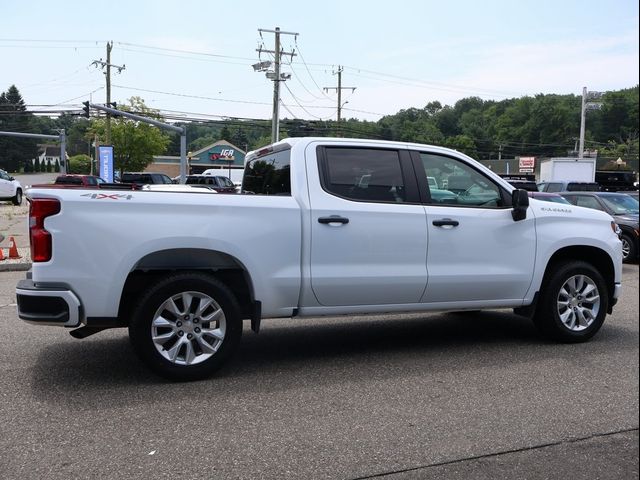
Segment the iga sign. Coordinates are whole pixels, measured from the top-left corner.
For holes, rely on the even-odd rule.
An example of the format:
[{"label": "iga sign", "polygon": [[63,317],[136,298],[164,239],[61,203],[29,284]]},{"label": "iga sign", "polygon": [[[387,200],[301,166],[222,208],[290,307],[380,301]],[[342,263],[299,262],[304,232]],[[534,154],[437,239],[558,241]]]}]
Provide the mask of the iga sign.
[{"label": "iga sign", "polygon": [[535,162],[535,157],[520,157],[519,160],[519,172],[522,173],[532,173],[534,172]]},{"label": "iga sign", "polygon": [[234,150],[232,149],[223,149],[218,153],[211,153],[210,155],[210,159],[216,161],[214,160],[219,160],[234,161],[235,159],[234,154]]}]

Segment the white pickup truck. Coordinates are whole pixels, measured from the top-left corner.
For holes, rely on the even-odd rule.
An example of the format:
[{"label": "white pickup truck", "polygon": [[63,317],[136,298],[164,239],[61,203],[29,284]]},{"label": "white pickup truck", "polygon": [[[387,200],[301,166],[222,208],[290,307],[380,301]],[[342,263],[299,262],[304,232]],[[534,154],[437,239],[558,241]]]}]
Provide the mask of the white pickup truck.
[{"label": "white pickup truck", "polygon": [[603,212],[531,199],[471,158],[452,150],[426,145],[339,138],[290,138],[248,154],[241,194],[59,189],[29,189],[32,269],[16,288],[19,318],[32,324],[68,326],[78,339],[107,328],[127,327],[135,351],[154,372],[172,379],[187,380],[210,376],[237,347],[245,318],[257,333],[262,318],[420,311],[450,311],[510,308],[531,318],[544,334],[562,342],[581,342],[593,337],[615,304],[621,292],[622,251],[616,224]]}]

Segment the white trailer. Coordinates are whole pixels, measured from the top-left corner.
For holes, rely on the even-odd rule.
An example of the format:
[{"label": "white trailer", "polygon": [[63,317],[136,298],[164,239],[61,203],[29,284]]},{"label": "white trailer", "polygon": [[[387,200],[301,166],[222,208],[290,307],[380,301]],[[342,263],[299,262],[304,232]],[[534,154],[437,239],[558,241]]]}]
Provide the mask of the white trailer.
[{"label": "white trailer", "polygon": [[540,166],[540,175],[539,182],[562,181],[595,182],[596,158],[555,157],[552,158],[541,161]]}]

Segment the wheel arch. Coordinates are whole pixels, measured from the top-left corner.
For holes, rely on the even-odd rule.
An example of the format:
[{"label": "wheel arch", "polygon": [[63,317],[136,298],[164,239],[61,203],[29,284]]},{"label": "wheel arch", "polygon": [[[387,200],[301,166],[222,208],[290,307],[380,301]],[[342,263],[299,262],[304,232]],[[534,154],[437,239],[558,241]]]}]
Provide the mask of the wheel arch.
[{"label": "wheel arch", "polygon": [[559,264],[564,262],[577,260],[591,264],[602,276],[606,284],[608,292],[608,312],[610,314],[614,303],[613,299],[615,284],[615,270],[613,261],[609,255],[603,250],[597,247],[589,246],[567,246],[556,251],[549,260],[546,267],[543,279],[543,284],[547,282],[550,272]]},{"label": "wheel arch", "polygon": [[224,252],[197,248],[175,248],[157,251],[146,255],[135,264],[127,276],[122,291],[118,311],[119,323],[123,326],[128,325],[130,316],[136,304],[137,296],[146,289],[150,283],[154,282],[172,273],[181,272],[196,271],[210,274],[226,285],[233,293],[240,307],[242,318],[252,318],[255,311],[255,299],[252,279],[246,267],[236,258]]}]

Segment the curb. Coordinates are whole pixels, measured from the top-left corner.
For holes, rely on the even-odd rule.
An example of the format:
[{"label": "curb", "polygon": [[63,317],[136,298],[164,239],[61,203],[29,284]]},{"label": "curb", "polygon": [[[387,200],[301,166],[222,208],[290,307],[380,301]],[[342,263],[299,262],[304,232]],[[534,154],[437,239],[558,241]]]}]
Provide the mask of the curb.
[{"label": "curb", "polygon": [[26,271],[30,269],[32,265],[30,254],[30,248],[26,247],[18,247],[18,253],[20,256],[20,258],[6,258],[0,261],[0,272],[15,271]]},{"label": "curb", "polygon": [[0,265],[0,272],[8,272],[23,271],[27,271],[32,268],[32,263],[14,263],[2,262]]}]

